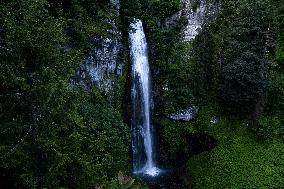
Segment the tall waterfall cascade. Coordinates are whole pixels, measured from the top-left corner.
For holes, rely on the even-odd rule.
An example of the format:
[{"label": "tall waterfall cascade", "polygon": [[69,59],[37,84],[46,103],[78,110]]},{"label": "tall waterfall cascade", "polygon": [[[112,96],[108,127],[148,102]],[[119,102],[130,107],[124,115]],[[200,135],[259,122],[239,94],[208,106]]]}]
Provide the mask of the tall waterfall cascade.
[{"label": "tall waterfall cascade", "polygon": [[151,126],[150,117],[150,101],[151,97],[150,92],[150,75],[147,44],[145,34],[143,30],[142,20],[135,19],[133,23],[130,24],[129,40],[130,44],[130,54],[132,62],[132,105],[133,109],[132,116],[132,140],[133,162],[133,170],[134,174],[145,174],[151,176],[155,176],[159,174],[160,170],[156,167],[155,162],[155,157],[152,132],[154,131]]}]

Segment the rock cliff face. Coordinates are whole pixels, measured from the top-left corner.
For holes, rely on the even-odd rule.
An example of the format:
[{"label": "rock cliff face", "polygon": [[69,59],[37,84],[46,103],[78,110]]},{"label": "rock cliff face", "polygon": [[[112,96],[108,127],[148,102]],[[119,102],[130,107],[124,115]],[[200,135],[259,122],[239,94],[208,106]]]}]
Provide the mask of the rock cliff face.
[{"label": "rock cliff face", "polygon": [[84,65],[87,74],[93,83],[106,94],[110,94],[113,88],[114,82],[112,76],[117,75],[121,75],[123,70],[123,65],[118,62],[119,53],[121,48],[121,35],[119,31],[115,28],[109,31],[109,37],[105,38],[100,36],[98,37],[94,37],[92,41],[96,46],[89,54]]},{"label": "rock cliff face", "polygon": [[183,7],[181,11],[188,21],[187,25],[185,26],[181,32],[182,37],[185,41],[189,41],[195,38],[195,37],[199,32],[202,28],[202,26],[206,20],[214,19],[218,11],[218,0],[183,0]]},{"label": "rock cliff face", "polygon": [[199,32],[202,28],[202,26],[206,20],[210,20],[215,18],[218,12],[219,4],[218,0],[182,0],[181,3],[181,9],[176,13],[166,20],[166,25],[170,27],[174,25],[181,19],[186,19],[187,23],[182,29],[180,34],[183,41],[190,41],[195,38],[195,37]]},{"label": "rock cliff face", "polygon": [[122,47],[122,36],[121,32],[118,28],[118,24],[117,23],[119,18],[120,0],[111,0],[110,14],[109,18],[104,18],[103,22],[110,26],[105,36],[91,36],[90,42],[94,47],[88,54],[84,64],[79,67],[76,72],[77,83],[81,82],[85,85],[87,89],[94,85],[98,87],[108,98],[113,98],[115,94],[114,93],[114,87],[119,83],[115,81],[120,77],[122,77],[124,65],[122,62],[119,62],[119,58]]},{"label": "rock cliff face", "polygon": [[110,1],[112,5],[113,5],[116,10],[119,10],[120,8],[120,0],[112,0]]},{"label": "rock cliff face", "polygon": [[[91,43],[95,44],[96,48],[93,49],[89,54],[85,64],[86,72],[93,83],[107,95],[112,95],[113,89],[115,82],[113,78],[114,75],[122,75],[123,65],[118,62],[119,54],[122,46],[121,39],[121,33],[117,27],[116,20],[111,19],[107,19],[104,21],[111,25],[111,29],[107,29],[107,37],[97,36],[92,38]],[[119,17],[119,7],[120,5],[118,0],[111,0],[114,10],[112,17]]]}]

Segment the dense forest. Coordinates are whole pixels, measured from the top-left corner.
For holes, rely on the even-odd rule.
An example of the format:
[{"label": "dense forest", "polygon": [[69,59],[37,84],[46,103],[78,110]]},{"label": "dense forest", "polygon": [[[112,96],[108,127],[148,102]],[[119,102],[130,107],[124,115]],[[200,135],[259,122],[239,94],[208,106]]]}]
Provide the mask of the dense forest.
[{"label": "dense forest", "polygon": [[[131,59],[129,55],[128,33],[132,30],[129,26],[135,17],[142,20],[149,48],[149,58],[152,77],[152,124],[155,129],[158,163],[178,167],[176,183],[167,188],[283,188],[284,184],[284,13],[284,0],[123,0],[119,1],[87,0],[0,0],[0,74],[1,80],[0,91],[0,188],[143,188],[156,188],[132,174],[131,139],[131,103],[130,99],[131,87]],[[215,5],[214,14],[208,9],[196,36],[189,40],[184,40],[181,32],[189,21],[184,15],[174,16],[182,9],[185,2],[189,2],[189,9],[194,12],[200,10],[201,5]],[[190,106],[195,108],[196,112],[190,121],[179,121],[171,119],[169,115]],[[117,64],[111,68],[98,65],[107,58],[106,62],[112,62],[110,50],[117,46],[119,50],[113,50]],[[96,72],[102,75],[99,82]],[[96,66],[92,69],[92,60]]]}]

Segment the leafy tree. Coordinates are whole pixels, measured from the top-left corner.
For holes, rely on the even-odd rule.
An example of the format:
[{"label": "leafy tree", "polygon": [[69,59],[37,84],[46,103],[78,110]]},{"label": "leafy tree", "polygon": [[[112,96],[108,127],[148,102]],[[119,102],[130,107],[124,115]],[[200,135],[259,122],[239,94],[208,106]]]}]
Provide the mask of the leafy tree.
[{"label": "leafy tree", "polygon": [[[12,0],[1,3],[0,8],[0,21],[1,25],[0,48],[1,83],[0,110],[0,133],[1,140],[0,147],[1,157],[0,162],[1,180],[5,188],[90,188],[107,182],[115,178],[119,170],[128,171],[128,147],[129,143],[128,128],[122,121],[121,115],[110,107],[101,94],[94,88],[92,93],[70,84],[70,79],[73,75],[76,67],[82,62],[84,53],[89,48],[87,43],[93,23],[98,17],[92,18],[88,11],[94,10],[96,4],[107,5],[103,2],[97,1],[92,2],[81,1],[59,2],[43,0],[35,1],[31,0],[23,1]],[[65,32],[71,28],[74,32]],[[70,45],[70,40],[74,45]],[[99,33],[98,28],[95,32]]]},{"label": "leafy tree", "polygon": [[216,44],[213,31],[215,31],[211,27],[205,24],[201,32],[197,35],[192,44],[192,53],[188,52],[192,57],[191,63],[193,68],[191,72],[191,80],[188,81],[190,84],[196,99],[196,103],[200,103],[207,100],[212,99],[216,100],[216,90],[219,82],[220,68],[218,61],[216,61]]},{"label": "leafy tree", "polygon": [[216,52],[217,60],[221,67],[220,78],[219,95],[220,103],[223,109],[237,115],[243,116],[258,117],[261,113],[263,108],[268,87],[268,61],[265,52],[267,48],[267,32],[271,22],[270,7],[270,1],[255,1],[245,0],[240,2],[230,1],[224,1],[221,7],[220,13],[213,28],[217,32],[214,36],[216,43]]},{"label": "leafy tree", "polygon": [[270,84],[268,93],[267,104],[264,115],[257,120],[257,124],[255,129],[257,133],[263,138],[267,140],[271,140],[275,137],[279,136],[283,136],[284,131],[283,129],[284,119],[283,115],[284,107],[284,88],[283,90],[284,82],[284,77],[283,73],[284,73],[283,67],[284,63],[283,55],[284,39],[283,31],[284,25],[283,21],[284,15],[284,7],[282,1],[273,1],[274,11],[273,15],[274,19],[273,25],[272,29],[274,33],[274,39],[275,47],[274,51],[271,51],[270,55],[273,61],[270,67]]}]

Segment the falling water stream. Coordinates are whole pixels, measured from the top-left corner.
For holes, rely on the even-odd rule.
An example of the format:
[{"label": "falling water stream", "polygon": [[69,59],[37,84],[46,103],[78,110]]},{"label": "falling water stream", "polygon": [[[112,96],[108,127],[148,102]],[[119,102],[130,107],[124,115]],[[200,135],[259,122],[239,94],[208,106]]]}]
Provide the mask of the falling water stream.
[{"label": "falling water stream", "polygon": [[130,42],[130,52],[132,63],[132,105],[133,109],[132,118],[132,131],[133,135],[132,140],[133,162],[133,170],[134,174],[145,174],[151,176],[157,176],[160,171],[155,164],[155,157],[153,145],[153,139],[150,118],[150,75],[147,44],[145,34],[143,30],[143,26],[141,20],[135,19],[133,23],[130,24],[129,40]]}]

